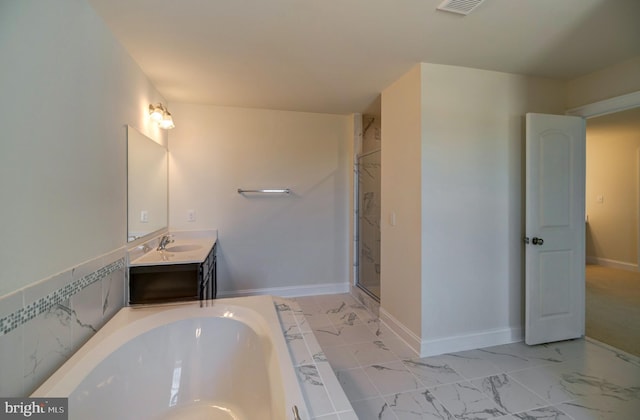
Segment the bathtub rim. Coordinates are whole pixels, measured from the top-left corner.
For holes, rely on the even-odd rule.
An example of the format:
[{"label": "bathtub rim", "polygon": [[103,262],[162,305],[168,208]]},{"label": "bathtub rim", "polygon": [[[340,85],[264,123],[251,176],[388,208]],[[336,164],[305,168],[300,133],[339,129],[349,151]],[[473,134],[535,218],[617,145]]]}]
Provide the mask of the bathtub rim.
[{"label": "bathtub rim", "polygon": [[40,386],[29,396],[34,397],[69,397],[87,375],[112,353],[134,338],[155,328],[185,319],[214,317],[227,318],[244,323],[260,337],[268,339],[275,349],[276,360],[281,374],[284,395],[285,415],[291,416],[293,405],[297,406],[302,418],[309,418],[308,411],[285,340],[272,296],[268,295],[187,302],[165,303],[165,304],[123,307]]}]

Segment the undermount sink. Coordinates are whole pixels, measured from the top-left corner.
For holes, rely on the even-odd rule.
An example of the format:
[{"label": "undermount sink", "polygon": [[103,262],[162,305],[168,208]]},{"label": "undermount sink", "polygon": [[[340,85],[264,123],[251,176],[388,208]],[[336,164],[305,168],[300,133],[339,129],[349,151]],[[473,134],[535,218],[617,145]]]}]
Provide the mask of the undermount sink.
[{"label": "undermount sink", "polygon": [[182,264],[191,264],[202,263],[207,257],[212,249],[215,245],[217,239],[214,234],[209,234],[206,230],[202,233],[196,232],[177,232],[175,235],[170,233],[164,235],[160,238],[151,240],[147,243],[134,248],[134,256],[131,260],[131,266],[173,265]]},{"label": "undermount sink", "polygon": [[185,252],[194,251],[202,248],[202,245],[196,244],[183,244],[181,245],[176,245],[168,247],[165,248],[165,251],[172,252]]}]

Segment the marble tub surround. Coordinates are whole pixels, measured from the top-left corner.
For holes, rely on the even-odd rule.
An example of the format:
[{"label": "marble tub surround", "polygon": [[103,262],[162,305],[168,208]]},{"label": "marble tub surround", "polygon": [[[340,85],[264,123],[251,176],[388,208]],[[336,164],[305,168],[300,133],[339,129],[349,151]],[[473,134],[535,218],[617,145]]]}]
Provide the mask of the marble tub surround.
[{"label": "marble tub surround", "polygon": [[18,397],[28,395],[54,371],[124,305],[126,258],[125,247],[101,256],[33,284],[0,299],[0,395],[4,397]]},{"label": "marble tub surround", "polygon": [[293,300],[277,297],[273,297],[274,302],[289,351],[312,419],[325,420],[357,420],[357,417],[314,335],[299,305]]},{"label": "marble tub surround", "polygon": [[[143,243],[130,248],[129,253],[130,266],[200,263],[204,261],[217,240],[217,230],[204,230],[202,231],[173,231],[159,235]],[[167,234],[172,236],[173,242],[168,244],[165,250],[161,251],[156,250],[161,238]],[[170,250],[175,247],[181,247],[188,250],[174,252]]]},{"label": "marble tub surround", "polygon": [[359,302],[350,295],[324,295],[296,299],[305,315],[306,322],[313,332],[359,418],[364,419],[500,419],[504,420],[527,419],[587,420],[596,419],[627,420],[637,419],[640,412],[640,359],[589,339],[584,339],[533,346],[517,343],[424,358],[420,358]]}]

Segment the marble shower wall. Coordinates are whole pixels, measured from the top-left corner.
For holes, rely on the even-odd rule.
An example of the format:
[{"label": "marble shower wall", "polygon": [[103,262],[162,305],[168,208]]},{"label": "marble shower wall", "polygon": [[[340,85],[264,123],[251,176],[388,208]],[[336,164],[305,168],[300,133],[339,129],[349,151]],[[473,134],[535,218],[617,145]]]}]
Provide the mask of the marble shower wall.
[{"label": "marble shower wall", "polygon": [[5,397],[17,397],[28,396],[54,372],[80,347],[94,334],[125,304],[126,249],[122,248],[43,280],[0,298],[0,379],[0,396]]},{"label": "marble shower wall", "polygon": [[362,148],[361,153],[364,154],[381,148],[381,119],[379,116],[365,115],[363,117],[363,129]]}]

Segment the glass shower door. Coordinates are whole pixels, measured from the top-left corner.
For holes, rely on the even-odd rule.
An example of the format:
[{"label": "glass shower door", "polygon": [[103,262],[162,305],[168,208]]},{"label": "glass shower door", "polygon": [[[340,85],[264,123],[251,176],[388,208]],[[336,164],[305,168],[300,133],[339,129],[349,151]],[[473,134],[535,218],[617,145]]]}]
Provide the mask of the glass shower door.
[{"label": "glass shower door", "polygon": [[357,162],[358,186],[358,216],[357,247],[358,251],[357,274],[357,285],[378,300],[380,299],[380,229],[381,209],[380,205],[381,177],[381,154],[379,149],[371,152],[360,155]]}]

